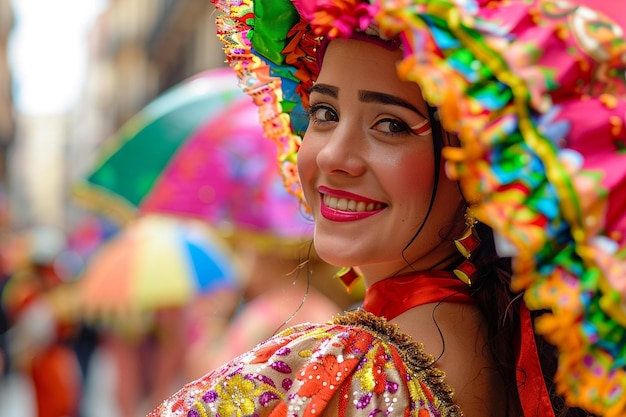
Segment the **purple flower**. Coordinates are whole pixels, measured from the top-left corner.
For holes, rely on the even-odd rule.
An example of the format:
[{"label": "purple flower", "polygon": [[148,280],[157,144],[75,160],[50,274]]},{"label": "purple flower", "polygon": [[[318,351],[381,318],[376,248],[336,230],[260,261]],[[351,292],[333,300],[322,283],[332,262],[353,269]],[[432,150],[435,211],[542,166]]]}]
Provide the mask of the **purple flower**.
[{"label": "purple flower", "polygon": [[215,390],[211,390],[207,392],[202,396],[202,400],[207,403],[214,402],[217,398],[217,393]]},{"label": "purple flower", "polygon": [[364,409],[369,404],[372,397],[372,393],[368,393],[360,397],[354,406],[358,409]]},{"label": "purple flower", "polygon": [[263,406],[267,406],[268,403],[273,400],[277,400],[279,398],[275,393],[271,392],[267,391],[269,392],[265,392],[259,396],[259,403]]},{"label": "purple flower", "polygon": [[282,361],[276,361],[278,362],[274,362],[271,364],[271,368],[281,373],[291,373],[292,371],[291,369],[287,363]]},{"label": "purple flower", "polygon": [[293,380],[290,378],[284,378],[282,382],[282,386],[285,391],[287,391],[291,388],[293,384]]}]

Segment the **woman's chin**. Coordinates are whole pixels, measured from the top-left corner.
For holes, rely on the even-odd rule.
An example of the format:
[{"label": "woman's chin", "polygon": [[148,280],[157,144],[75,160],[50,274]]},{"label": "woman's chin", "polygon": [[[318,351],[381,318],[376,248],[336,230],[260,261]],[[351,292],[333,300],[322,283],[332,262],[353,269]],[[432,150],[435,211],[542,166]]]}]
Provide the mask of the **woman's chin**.
[{"label": "woman's chin", "polygon": [[324,239],[316,237],[314,243],[316,253],[323,261],[331,265],[339,267],[352,266],[356,266],[355,262],[359,262],[356,257],[349,255],[353,251],[351,247],[354,244],[338,244],[338,240],[332,237]]}]

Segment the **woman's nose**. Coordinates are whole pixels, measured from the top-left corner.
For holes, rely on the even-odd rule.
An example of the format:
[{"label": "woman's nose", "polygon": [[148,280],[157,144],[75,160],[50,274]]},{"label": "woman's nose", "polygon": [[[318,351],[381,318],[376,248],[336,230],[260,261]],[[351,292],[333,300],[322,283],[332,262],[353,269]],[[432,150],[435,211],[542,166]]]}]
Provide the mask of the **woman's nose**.
[{"label": "woman's nose", "polygon": [[365,171],[366,165],[364,156],[367,151],[365,142],[363,139],[363,132],[352,123],[340,123],[337,127],[330,132],[326,132],[327,138],[317,156],[317,163],[320,169],[329,174],[338,174],[342,173],[354,176],[359,176]]}]

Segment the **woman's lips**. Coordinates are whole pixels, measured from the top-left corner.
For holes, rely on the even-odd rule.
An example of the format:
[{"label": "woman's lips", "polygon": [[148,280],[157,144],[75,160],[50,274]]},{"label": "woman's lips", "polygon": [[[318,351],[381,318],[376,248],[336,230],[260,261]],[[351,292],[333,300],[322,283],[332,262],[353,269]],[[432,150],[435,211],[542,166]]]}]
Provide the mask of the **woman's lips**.
[{"label": "woman's lips", "polygon": [[334,190],[324,186],[320,186],[318,190],[321,195],[321,213],[323,217],[331,221],[346,222],[360,220],[375,215],[385,208],[386,204],[379,202],[351,193],[339,190]]}]

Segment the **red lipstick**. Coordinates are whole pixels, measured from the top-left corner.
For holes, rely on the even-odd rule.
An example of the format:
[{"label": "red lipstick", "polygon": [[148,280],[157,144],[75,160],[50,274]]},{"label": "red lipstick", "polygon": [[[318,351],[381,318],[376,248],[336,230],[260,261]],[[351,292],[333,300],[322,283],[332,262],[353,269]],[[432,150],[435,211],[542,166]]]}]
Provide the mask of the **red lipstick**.
[{"label": "red lipstick", "polygon": [[[321,195],[321,204],[320,211],[323,217],[329,220],[339,222],[347,222],[361,220],[372,216],[378,213],[384,209],[386,205],[383,203],[355,194],[341,190],[335,190],[321,185],[318,189]],[[358,203],[370,204],[371,203],[377,204],[379,208],[369,211],[363,210],[357,211],[341,210],[327,206],[324,201],[324,195],[340,199],[352,200]]]}]

